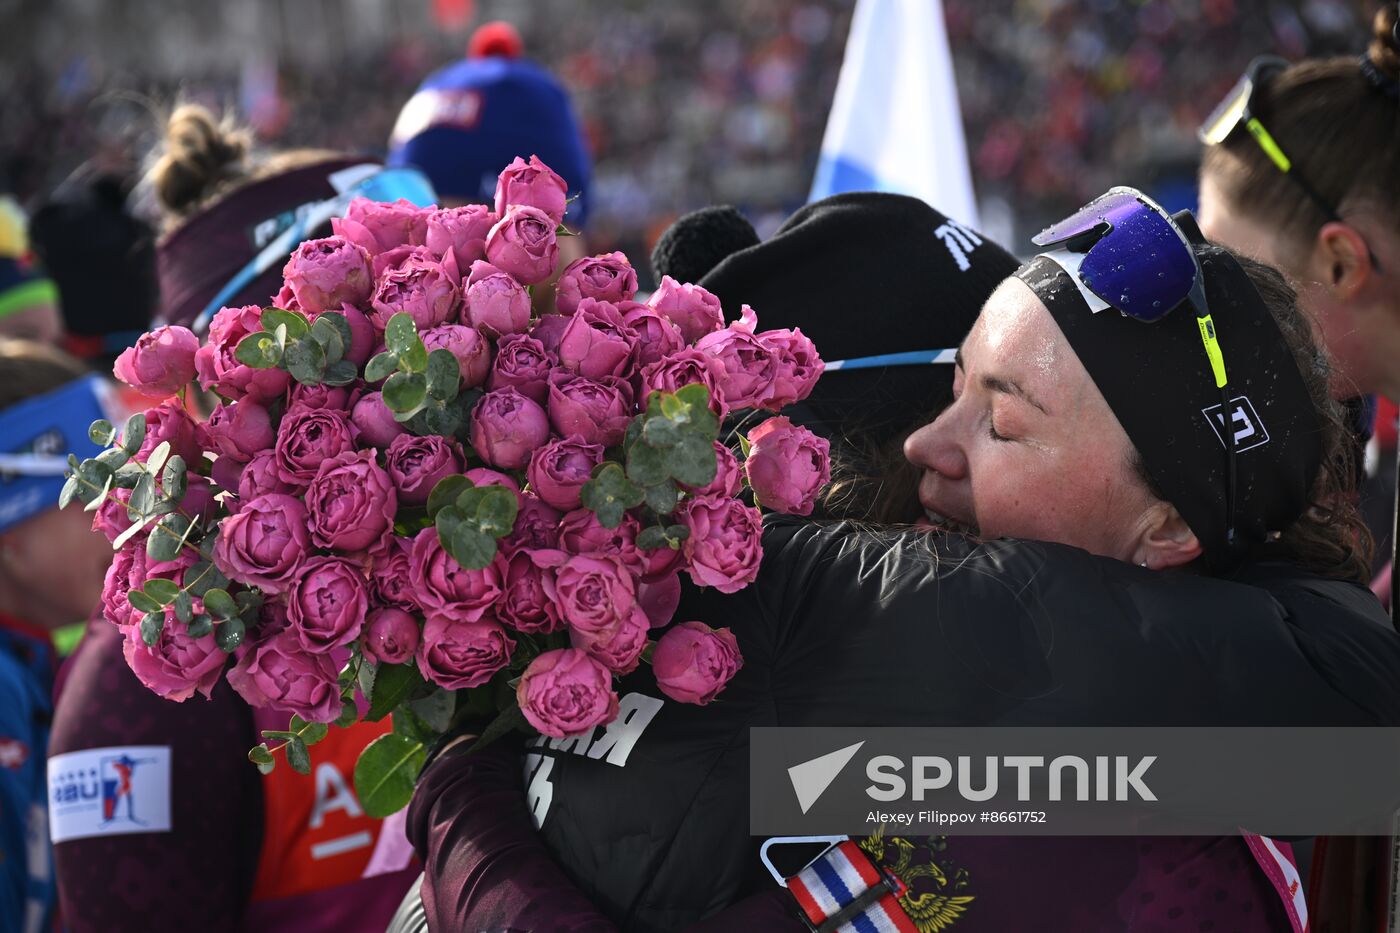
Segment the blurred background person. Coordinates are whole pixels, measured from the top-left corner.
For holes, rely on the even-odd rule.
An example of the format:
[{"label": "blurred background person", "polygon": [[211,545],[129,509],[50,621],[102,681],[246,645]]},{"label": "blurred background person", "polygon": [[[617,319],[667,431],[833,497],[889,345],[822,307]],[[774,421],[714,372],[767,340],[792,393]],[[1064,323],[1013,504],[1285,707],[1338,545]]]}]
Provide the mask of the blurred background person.
[{"label": "blurred background person", "polygon": [[29,241],[27,218],[15,200],[8,196],[0,196],[0,335],[49,343],[57,342],[64,331],[59,311],[57,290],[53,282],[37,266]]}]

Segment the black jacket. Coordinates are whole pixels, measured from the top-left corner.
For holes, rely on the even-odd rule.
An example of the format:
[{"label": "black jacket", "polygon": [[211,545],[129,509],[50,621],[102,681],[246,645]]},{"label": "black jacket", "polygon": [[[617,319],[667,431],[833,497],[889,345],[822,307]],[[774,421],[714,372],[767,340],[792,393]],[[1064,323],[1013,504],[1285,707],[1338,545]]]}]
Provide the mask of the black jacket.
[{"label": "black jacket", "polygon": [[758,865],[748,830],[748,731],[751,726],[918,725],[1396,725],[1400,720],[1400,642],[1371,593],[1360,586],[1301,575],[1287,565],[1253,565],[1229,580],[1147,570],[1058,545],[1008,540],[977,545],[957,536],[878,532],[769,519],[765,531],[765,559],[757,583],[734,595],[688,590],[676,618],[732,627],[744,656],[744,667],[714,703],[701,709],[664,698],[646,666],[623,681],[623,716],[608,731],[574,740],[537,740],[526,760],[527,797],[543,836],[585,895],[627,930],[674,930],[771,883]]}]

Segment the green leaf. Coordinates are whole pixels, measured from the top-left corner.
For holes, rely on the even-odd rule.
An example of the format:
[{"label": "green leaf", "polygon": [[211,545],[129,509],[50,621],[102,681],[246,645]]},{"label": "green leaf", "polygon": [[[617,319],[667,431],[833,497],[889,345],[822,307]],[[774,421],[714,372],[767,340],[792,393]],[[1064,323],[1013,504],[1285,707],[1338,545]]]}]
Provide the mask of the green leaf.
[{"label": "green leaf", "polygon": [[120,550],[124,545],[147,527],[151,522],[156,520],[156,516],[139,517],[133,523],[115,539],[112,544],[114,550]]},{"label": "green leaf", "polygon": [[113,478],[113,485],[118,488],[133,489],[145,471],[141,464],[130,462],[118,469]]},{"label": "green leaf", "polygon": [[752,444],[745,435],[739,433],[738,440],[741,454],[744,459],[747,459],[752,448]]},{"label": "green leaf", "polygon": [[645,502],[648,507],[659,514],[665,515],[673,512],[679,500],[679,489],[670,481],[647,487],[645,491]]},{"label": "green leaf", "polygon": [[282,326],[286,328],[286,341],[292,341],[299,340],[308,335],[311,329],[306,317],[296,312],[273,307],[262,310],[260,322],[265,332],[275,332],[278,327]]},{"label": "green leaf", "polygon": [[387,407],[396,414],[414,412],[424,403],[427,393],[427,382],[423,374],[398,372],[389,377],[382,389],[383,400]]},{"label": "green leaf", "polygon": [[465,419],[465,411],[454,400],[447,403],[431,399],[415,414],[403,424],[412,433],[418,436],[429,436],[436,435],[446,437],[458,436],[463,430]]},{"label": "green leaf", "polygon": [[226,590],[219,588],[210,588],[203,595],[203,600],[207,611],[218,618],[226,620],[239,616],[239,609],[235,601]]},{"label": "green leaf", "polygon": [[483,533],[454,505],[441,510],[434,519],[440,542],[449,555],[464,569],[477,570],[486,568],[496,556],[497,548],[496,539]]},{"label": "green leaf", "polygon": [[386,350],[401,356],[412,349],[423,347],[411,315],[406,312],[400,312],[391,316],[386,325],[384,336]]},{"label": "green leaf", "polygon": [[645,443],[660,449],[665,449],[678,442],[685,434],[684,426],[678,422],[665,417],[648,417],[645,422],[642,433],[642,439]]},{"label": "green leaf", "polygon": [[718,420],[709,407],[709,391],[703,384],[696,383],[684,386],[677,390],[675,397],[685,408],[684,414],[679,416],[670,416],[674,419],[689,424],[696,432],[707,435],[709,440],[714,440],[718,433]]},{"label": "green leaf", "polygon": [[97,419],[92,422],[88,431],[88,436],[93,443],[103,447],[110,445],[115,437],[115,429],[111,422],[105,419]]},{"label": "green leaf", "polygon": [[636,542],[637,547],[646,550],[655,550],[669,546],[665,531],[661,526],[650,526],[645,528],[637,535]]},{"label": "green leaf", "polygon": [[89,502],[84,507],[83,512],[95,512],[107,501],[111,488],[115,480],[115,474],[107,478],[98,494]]},{"label": "green leaf", "polygon": [[677,547],[690,536],[690,530],[687,526],[680,524],[673,524],[665,527],[665,533],[673,549]]},{"label": "green leaf", "polygon": [[183,458],[178,455],[172,455],[165,464],[162,474],[161,486],[166,498],[178,502],[182,501],[187,487],[187,466]]},{"label": "green leaf", "polygon": [[668,473],[678,481],[692,487],[703,487],[714,481],[717,471],[717,457],[712,441],[699,434],[690,434],[685,436],[667,451],[665,457]]},{"label": "green leaf", "polygon": [[144,593],[155,601],[161,606],[166,606],[173,602],[181,592],[180,586],[170,579],[156,577],[147,580],[143,588]]},{"label": "green leaf", "polygon": [[309,722],[294,714],[290,719],[289,730],[299,735],[308,746],[313,745],[325,738],[329,731],[329,726],[325,723],[315,723]]},{"label": "green leaf", "polygon": [[148,473],[140,478],[134,488],[128,501],[128,510],[138,516],[144,516],[149,514],[153,511],[156,500],[155,485],[152,475]]},{"label": "green leaf", "polygon": [[140,634],[143,642],[148,646],[154,646],[159,641],[166,619],[166,614],[164,610],[147,612],[140,624]]},{"label": "green leaf", "polygon": [[282,358],[282,349],[272,334],[262,331],[245,336],[239,343],[234,354],[236,361],[255,369],[270,369],[278,366]]},{"label": "green leaf", "polygon": [[353,362],[343,359],[332,363],[327,366],[322,377],[322,382],[327,385],[336,386],[343,386],[354,382],[358,377],[358,370]]},{"label": "green leaf", "polygon": [[665,457],[662,451],[646,443],[639,441],[629,448],[627,456],[626,475],[634,483],[643,487],[656,485],[669,479]]},{"label": "green leaf", "polygon": [[202,598],[212,589],[218,588],[222,589],[227,587],[230,582],[212,563],[206,560],[198,562],[188,568],[185,574],[186,587],[192,596]]},{"label": "green leaf", "polygon": [[355,703],[347,701],[343,703],[342,710],[334,725],[341,727],[347,727],[355,723],[358,718],[358,709]]},{"label": "green leaf", "polygon": [[497,485],[487,485],[463,490],[457,497],[455,504],[467,522],[477,531],[491,538],[500,538],[511,533],[518,511],[518,501],[514,492],[505,487]]},{"label": "green leaf", "polygon": [[130,459],[130,455],[123,449],[119,447],[113,447],[99,453],[95,459],[99,462],[104,464],[114,470],[121,469]]},{"label": "green leaf", "polygon": [[446,476],[438,482],[431,491],[426,504],[428,515],[433,518],[444,507],[454,502],[463,491],[469,488],[473,488],[474,484],[464,474]]},{"label": "green leaf", "polygon": [[312,326],[312,336],[325,348],[327,360],[332,363],[342,360],[353,344],[353,334],[348,321],[343,314],[336,312],[325,312],[318,316]]},{"label": "green leaf", "polygon": [[146,549],[148,557],[155,561],[162,562],[176,560],[190,530],[190,520],[184,516],[172,513],[161,518],[148,536]]},{"label": "green leaf", "polygon": [[81,462],[74,472],[79,484],[77,496],[86,506],[96,502],[100,505],[113,474],[112,468],[99,460],[91,458]]},{"label": "green leaf", "polygon": [[161,441],[150,453],[145,462],[145,466],[148,472],[153,478],[160,473],[172,449],[170,441]]},{"label": "green leaf", "polygon": [[177,620],[187,625],[192,622],[194,616],[193,609],[193,601],[188,591],[180,589],[173,601]]},{"label": "green leaf", "polygon": [[423,685],[424,681],[415,664],[411,662],[406,664],[380,664],[375,675],[369,707],[364,719],[377,722],[381,720],[419,687]]},{"label": "green leaf", "polygon": [[456,694],[452,691],[437,689],[426,696],[410,702],[409,707],[424,723],[428,728],[439,734],[447,732],[451,725],[456,702]]},{"label": "green leaf", "polygon": [[260,772],[265,775],[271,773],[275,766],[275,759],[266,743],[262,743],[249,751],[248,756],[249,761],[257,766]]},{"label": "green leaf", "polygon": [[378,665],[362,657],[361,662],[356,673],[356,681],[362,695],[366,698],[372,697],[378,670]]},{"label": "green leaf", "polygon": [[137,413],[128,418],[122,434],[122,447],[130,455],[135,456],[144,442],[147,431],[146,419],[144,413]]},{"label": "green leaf", "polygon": [[205,613],[199,613],[192,617],[188,626],[187,631],[190,637],[195,638],[202,638],[212,633],[214,629],[213,620],[209,614]]},{"label": "green leaf", "polygon": [[300,736],[294,736],[286,741],[285,749],[289,765],[300,774],[306,775],[310,773],[311,763],[309,752],[306,742]]},{"label": "green leaf", "polygon": [[427,391],[430,396],[441,401],[448,401],[455,397],[460,387],[461,379],[460,367],[457,358],[447,349],[437,349],[429,353],[426,368]]},{"label": "green leaf", "polygon": [[241,618],[234,616],[221,622],[215,629],[215,640],[218,647],[226,653],[231,653],[243,643],[246,632],[246,626]]},{"label": "green leaf", "polygon": [[422,743],[392,732],[375,739],[361,754],[354,769],[354,782],[357,798],[367,814],[375,818],[384,818],[406,806],[411,799],[416,778],[424,762],[426,751]]},{"label": "green leaf", "polygon": [[642,489],[628,480],[621,467],[615,463],[607,462],[594,469],[594,476],[581,488],[581,504],[595,513],[600,524],[608,528],[616,528],[621,522],[625,510],[640,504],[644,499],[644,493]]},{"label": "green leaf", "polygon": [[429,354],[424,346],[420,342],[417,347],[412,348],[399,354],[399,366],[402,371],[417,374],[426,374]]},{"label": "green leaf", "polygon": [[128,601],[133,609],[145,613],[155,612],[161,610],[163,604],[142,590],[133,589],[128,592]]},{"label": "green leaf", "polygon": [[78,495],[82,487],[81,483],[76,475],[70,475],[66,480],[60,492],[58,503],[60,509],[67,508],[74,500]]},{"label": "green leaf", "polygon": [[661,391],[659,400],[661,411],[667,421],[675,421],[685,416],[687,409],[685,403],[675,394]]},{"label": "green leaf", "polygon": [[284,354],[283,362],[288,372],[301,384],[311,386],[319,385],[326,365],[326,354],[321,345],[312,340],[299,340],[289,344]]},{"label": "green leaf", "polygon": [[398,355],[390,352],[381,352],[370,359],[365,369],[365,378],[367,382],[374,383],[381,382],[398,370],[399,362]]}]

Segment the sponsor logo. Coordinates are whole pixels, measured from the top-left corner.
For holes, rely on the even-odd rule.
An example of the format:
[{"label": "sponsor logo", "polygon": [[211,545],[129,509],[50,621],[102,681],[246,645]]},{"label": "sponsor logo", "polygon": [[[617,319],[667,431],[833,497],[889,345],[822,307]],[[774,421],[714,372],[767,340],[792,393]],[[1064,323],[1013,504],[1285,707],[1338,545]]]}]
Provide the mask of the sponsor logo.
[{"label": "sponsor logo", "polygon": [[976,232],[953,220],[948,220],[933,232],[942,241],[960,270],[966,273],[971,267],[969,256],[983,241]]},{"label": "sponsor logo", "polygon": [[26,743],[17,739],[6,737],[0,737],[0,768],[16,770],[23,766],[29,759],[29,749]]},{"label": "sponsor logo", "polygon": [[[1230,399],[1230,423],[1233,428],[1237,454],[1263,445],[1269,442],[1269,435],[1250,400],[1244,396],[1238,396]],[[1225,422],[1220,403],[1201,410],[1222,445],[1226,447]]]},{"label": "sponsor logo", "polygon": [[94,749],[54,756],[48,763],[49,815],[53,841],[142,832],[168,831],[171,827],[170,784],[170,746],[131,746]]}]

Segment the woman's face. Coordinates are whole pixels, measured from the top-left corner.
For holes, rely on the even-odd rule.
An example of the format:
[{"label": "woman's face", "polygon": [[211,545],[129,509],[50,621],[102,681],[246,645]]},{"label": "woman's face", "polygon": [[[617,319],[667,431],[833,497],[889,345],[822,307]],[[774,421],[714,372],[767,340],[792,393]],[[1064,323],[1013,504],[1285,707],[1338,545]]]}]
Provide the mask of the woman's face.
[{"label": "woman's face", "polygon": [[962,346],[954,384],[954,401],[936,420],[913,433],[905,444],[905,456],[923,471],[918,493],[930,523],[973,532],[984,538],[1017,537],[1071,544],[1099,555],[1140,563],[1151,558],[1143,542],[1171,508],[1151,495],[1132,468],[1134,449],[1118,421],[1043,304],[1024,283],[1015,278],[1005,281],[991,297]]}]

